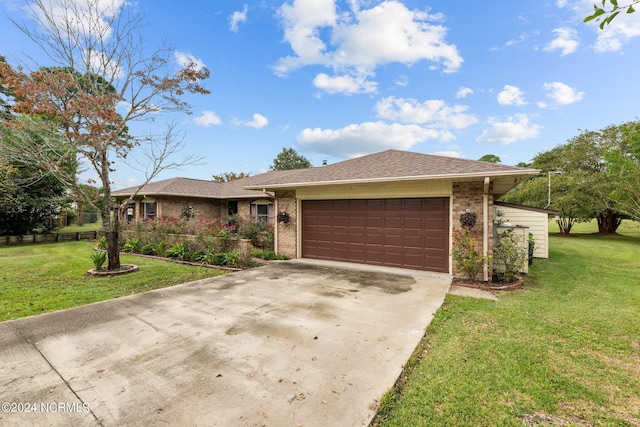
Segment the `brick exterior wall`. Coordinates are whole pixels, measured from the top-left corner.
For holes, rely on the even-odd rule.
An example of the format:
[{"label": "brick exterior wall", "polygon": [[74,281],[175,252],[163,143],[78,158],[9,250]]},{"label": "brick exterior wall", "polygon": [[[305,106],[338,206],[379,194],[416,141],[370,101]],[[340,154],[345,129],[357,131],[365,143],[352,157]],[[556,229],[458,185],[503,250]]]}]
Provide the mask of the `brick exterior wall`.
[{"label": "brick exterior wall", "polygon": [[276,222],[277,241],[276,250],[277,254],[285,255],[293,258],[297,258],[297,231],[298,225],[296,191],[284,191],[276,193],[277,203],[277,210],[276,215],[280,212],[287,212],[290,217],[289,223]]},{"label": "brick exterior wall", "polygon": [[[477,223],[471,231],[471,236],[477,242],[477,246],[482,250],[483,240],[483,202],[484,182],[453,182],[453,189],[452,228],[454,234],[456,230],[461,230],[460,218],[460,214],[470,208],[477,216]],[[492,188],[493,184],[490,184],[488,199],[488,255],[492,256],[493,246],[493,199]],[[456,267],[455,262],[453,262],[453,276],[459,276],[460,274]],[[491,280],[492,269],[489,263],[489,280]]]},{"label": "brick exterior wall", "polygon": [[238,200],[238,214],[242,219],[247,220],[251,218],[251,200]]},{"label": "brick exterior wall", "polygon": [[200,219],[208,219],[219,218],[221,213],[220,204],[220,200],[211,200],[191,198],[171,197],[173,198],[158,198],[155,199],[158,203],[158,215],[167,217],[180,218],[181,212],[184,207],[188,206],[192,207],[195,214],[195,216],[192,220],[196,222]]}]

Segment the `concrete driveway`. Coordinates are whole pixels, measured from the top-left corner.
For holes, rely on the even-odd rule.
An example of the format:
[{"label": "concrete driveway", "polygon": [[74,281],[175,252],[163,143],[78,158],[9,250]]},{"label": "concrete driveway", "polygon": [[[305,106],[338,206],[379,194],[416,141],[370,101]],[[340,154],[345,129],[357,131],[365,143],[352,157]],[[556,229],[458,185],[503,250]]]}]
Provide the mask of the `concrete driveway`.
[{"label": "concrete driveway", "polygon": [[394,383],[449,289],[451,279],[446,275],[345,264],[291,261],[64,311],[0,323],[0,425],[82,425],[293,426],[348,426],[367,425],[375,414],[377,401]]}]

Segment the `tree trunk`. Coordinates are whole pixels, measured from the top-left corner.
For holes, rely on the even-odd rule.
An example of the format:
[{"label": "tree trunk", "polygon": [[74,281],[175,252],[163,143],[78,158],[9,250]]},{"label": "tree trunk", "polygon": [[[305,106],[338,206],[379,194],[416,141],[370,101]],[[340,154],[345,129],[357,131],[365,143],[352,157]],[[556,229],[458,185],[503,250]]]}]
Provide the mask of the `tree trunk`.
[{"label": "tree trunk", "polygon": [[570,217],[560,217],[560,218],[556,220],[560,230],[560,233],[563,234],[568,235],[570,232],[572,227],[575,222],[575,219]]},{"label": "tree trunk", "polygon": [[83,226],[84,224],[84,202],[80,199],[77,203],[77,225],[79,226]]},{"label": "tree trunk", "polygon": [[598,229],[600,234],[615,234],[618,228],[621,224],[622,220],[621,216],[617,213],[609,209],[597,214],[597,219]]},{"label": "tree trunk", "polygon": [[119,233],[116,231],[111,231],[106,234],[107,242],[108,264],[108,270],[119,270],[121,266],[120,264],[119,241]]}]

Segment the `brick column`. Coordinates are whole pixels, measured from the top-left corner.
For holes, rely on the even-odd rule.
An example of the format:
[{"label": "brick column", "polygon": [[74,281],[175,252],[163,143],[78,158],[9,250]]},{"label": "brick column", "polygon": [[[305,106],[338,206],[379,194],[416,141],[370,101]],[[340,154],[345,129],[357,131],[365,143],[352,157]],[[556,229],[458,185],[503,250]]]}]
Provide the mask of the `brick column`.
[{"label": "brick column", "polygon": [[278,254],[285,255],[292,258],[297,258],[297,229],[298,225],[297,208],[297,201],[295,191],[284,191],[280,192],[276,192],[277,208],[276,217],[278,213],[285,212],[289,214],[289,223],[276,222],[277,244],[275,249]]},{"label": "brick column", "polygon": [[[484,186],[483,182],[453,182],[453,189],[452,229],[455,235],[456,230],[461,230],[460,218],[460,214],[470,208],[477,215],[477,221],[470,233],[472,237],[476,242],[476,246],[482,252],[484,226],[483,221],[483,196]],[[493,251],[493,196],[492,191],[493,187],[493,183],[490,184],[488,199],[488,255],[491,256]],[[453,275],[458,276],[460,275],[454,260],[453,265]],[[489,263],[489,280],[491,280],[492,267]]]}]

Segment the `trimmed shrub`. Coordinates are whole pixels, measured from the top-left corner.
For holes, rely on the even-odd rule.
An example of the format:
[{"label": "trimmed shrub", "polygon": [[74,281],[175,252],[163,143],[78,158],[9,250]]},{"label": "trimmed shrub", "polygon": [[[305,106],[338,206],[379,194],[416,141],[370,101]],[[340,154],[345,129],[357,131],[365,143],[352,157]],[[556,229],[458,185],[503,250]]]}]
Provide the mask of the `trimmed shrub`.
[{"label": "trimmed shrub", "polygon": [[140,253],[141,247],[142,247],[140,239],[136,237],[135,237],[128,240],[127,241],[124,245],[122,249],[124,252],[133,253]]}]

